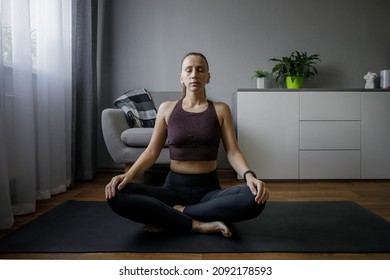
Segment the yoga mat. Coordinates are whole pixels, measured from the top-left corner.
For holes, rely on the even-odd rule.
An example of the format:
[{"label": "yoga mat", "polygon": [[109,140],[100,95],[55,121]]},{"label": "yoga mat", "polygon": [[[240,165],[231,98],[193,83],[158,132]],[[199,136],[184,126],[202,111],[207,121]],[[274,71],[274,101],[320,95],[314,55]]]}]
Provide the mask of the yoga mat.
[{"label": "yoga mat", "polygon": [[116,215],[111,210],[105,202],[67,201],[0,240],[0,252],[125,252],[177,252],[200,253],[217,252],[221,253],[238,252],[390,252],[390,223],[385,220],[353,202],[268,202],[266,207],[261,216],[254,219],[230,225],[233,232],[233,238],[226,238],[219,234],[209,234],[187,233],[178,234],[167,232],[154,234],[143,232],[143,225],[132,222]]}]

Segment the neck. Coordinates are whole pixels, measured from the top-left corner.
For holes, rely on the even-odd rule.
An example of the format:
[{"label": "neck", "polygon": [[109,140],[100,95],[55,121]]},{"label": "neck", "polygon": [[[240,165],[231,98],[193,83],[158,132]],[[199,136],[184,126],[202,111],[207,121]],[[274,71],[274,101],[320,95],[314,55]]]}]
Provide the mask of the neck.
[{"label": "neck", "polygon": [[187,91],[186,94],[185,99],[184,97],[183,102],[191,106],[201,105],[208,101],[205,95],[204,91],[194,92]]},{"label": "neck", "polygon": [[183,102],[186,106],[190,107],[194,107],[203,105],[207,103],[207,99],[205,95],[202,93],[198,93],[188,92],[187,90],[187,93],[183,100]]}]

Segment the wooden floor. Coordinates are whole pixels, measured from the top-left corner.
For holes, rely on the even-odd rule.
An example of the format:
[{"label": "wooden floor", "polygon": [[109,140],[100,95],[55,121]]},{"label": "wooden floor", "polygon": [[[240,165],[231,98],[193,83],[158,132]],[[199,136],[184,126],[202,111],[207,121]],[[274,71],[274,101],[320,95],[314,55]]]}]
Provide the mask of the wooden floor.
[{"label": "wooden floor", "polygon": [[[290,181],[271,181],[267,182],[271,192],[270,201],[353,201],[368,209],[390,222],[390,180],[364,181]],[[185,253],[83,253],[79,254],[59,253],[52,254],[42,253],[0,254],[0,259],[122,259],[181,259],[185,260],[200,259],[216,260],[227,259],[251,259],[284,260],[292,259],[299,260],[308,260],[313,259],[320,260],[343,259],[390,259],[390,253],[351,254],[329,253],[197,253],[193,254]],[[89,201],[104,201],[104,186],[116,172],[111,171],[101,171],[96,179],[90,182],[78,182],[65,193],[54,196],[51,199],[37,202],[37,212],[32,214],[16,217],[13,229],[0,231],[0,238],[29,222],[63,202],[70,199]],[[164,173],[146,173],[143,177],[139,177],[138,181],[154,185],[160,185],[164,178]],[[219,172],[222,187],[226,188],[238,183],[232,171],[224,170]]]}]

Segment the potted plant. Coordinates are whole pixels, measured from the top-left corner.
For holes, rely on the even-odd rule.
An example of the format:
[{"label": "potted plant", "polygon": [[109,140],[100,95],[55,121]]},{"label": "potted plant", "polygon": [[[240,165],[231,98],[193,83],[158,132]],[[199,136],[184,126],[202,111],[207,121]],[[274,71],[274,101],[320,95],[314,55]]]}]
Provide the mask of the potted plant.
[{"label": "potted plant", "polygon": [[271,73],[267,71],[262,69],[259,69],[254,71],[254,76],[253,74],[252,79],[257,78],[257,88],[265,88],[265,79],[269,77],[271,74]]},{"label": "potted plant", "polygon": [[309,78],[316,76],[318,72],[314,65],[319,58],[319,54],[308,55],[306,52],[293,51],[289,57],[282,57],[281,59],[275,58],[271,58],[270,61],[279,62],[273,67],[272,72],[276,74],[276,83],[280,86],[279,80],[281,77],[285,79],[287,88],[300,88],[303,86],[303,82]]}]

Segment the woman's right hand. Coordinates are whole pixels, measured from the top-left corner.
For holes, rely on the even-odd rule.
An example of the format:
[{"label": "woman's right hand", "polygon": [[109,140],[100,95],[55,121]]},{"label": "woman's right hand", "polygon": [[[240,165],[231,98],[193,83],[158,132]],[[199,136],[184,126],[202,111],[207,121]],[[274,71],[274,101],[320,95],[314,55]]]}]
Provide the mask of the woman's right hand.
[{"label": "woman's right hand", "polygon": [[120,190],[124,188],[130,181],[129,177],[125,174],[121,174],[121,175],[114,176],[108,184],[106,185],[105,190],[105,195],[106,199],[110,199],[114,197],[116,193],[116,190]]}]

